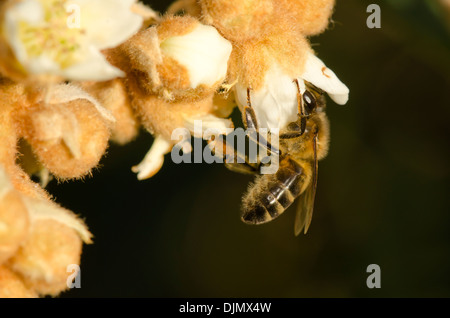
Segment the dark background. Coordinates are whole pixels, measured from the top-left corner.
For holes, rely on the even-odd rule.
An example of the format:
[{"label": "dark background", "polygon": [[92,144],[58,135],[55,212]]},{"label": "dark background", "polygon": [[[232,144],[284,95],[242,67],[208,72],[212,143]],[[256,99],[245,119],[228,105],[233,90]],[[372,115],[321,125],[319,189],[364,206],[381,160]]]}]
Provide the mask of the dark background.
[{"label": "dark background", "polygon": [[[261,226],[247,226],[239,220],[240,199],[252,177],[232,173],[220,164],[173,164],[168,155],[161,171],[148,181],[138,181],[130,169],[142,159],[152,143],[152,137],[144,131],[135,142],[123,147],[111,146],[100,167],[89,180],[60,184],[54,181],[47,187],[59,203],[83,216],[95,236],[95,244],[84,247],[81,268],[81,288],[64,293],[61,297],[450,297],[450,291],[450,216],[449,191],[450,37],[443,13],[436,5],[438,1],[406,0],[379,1],[343,0],[337,2],[333,26],[322,35],[311,40],[319,56],[351,90],[348,105],[338,106],[328,99],[328,113],[331,124],[331,145],[329,154],[319,165],[319,179],[314,218],[308,234],[295,237],[293,231],[295,208],[291,208],[277,220]],[[382,29],[368,29],[366,7],[371,3],[381,4]],[[366,285],[368,264],[378,264],[381,268],[381,289],[369,289]],[[153,8],[162,12],[170,1],[148,1]]]}]

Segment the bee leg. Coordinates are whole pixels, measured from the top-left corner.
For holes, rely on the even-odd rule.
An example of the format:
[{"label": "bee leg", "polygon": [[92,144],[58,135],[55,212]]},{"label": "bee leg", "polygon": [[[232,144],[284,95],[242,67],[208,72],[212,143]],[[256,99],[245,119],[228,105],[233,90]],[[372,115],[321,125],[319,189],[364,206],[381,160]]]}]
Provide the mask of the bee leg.
[{"label": "bee leg", "polygon": [[250,93],[251,89],[249,86],[247,89],[247,106],[244,107],[243,116],[243,122],[246,129],[254,129],[257,131],[259,131],[257,118],[253,108],[252,107],[251,102],[251,98]]},{"label": "bee leg", "polygon": [[225,167],[234,172],[240,173],[243,174],[250,174],[252,175],[259,174],[259,169],[250,165],[251,164],[243,163],[225,163]]},{"label": "bee leg", "polygon": [[247,90],[247,106],[244,107],[243,112],[243,121],[244,125],[247,130],[254,130],[257,134],[248,134],[251,141],[256,143],[265,148],[269,153],[273,153],[277,155],[281,155],[279,149],[275,147],[259,133],[259,126],[255,112],[251,104],[251,98],[250,93],[251,89],[250,86]]},{"label": "bee leg", "polygon": [[210,148],[212,153],[217,157],[222,158],[226,167],[230,170],[236,172],[246,174],[257,174],[259,170],[260,163],[251,163],[248,156],[240,152],[228,145],[225,138],[217,138],[217,139],[208,143],[208,147]]},{"label": "bee leg", "polygon": [[294,83],[296,84],[297,90],[298,113],[298,115],[299,119],[300,117],[300,129],[301,135],[303,134],[306,128],[306,123],[307,117],[304,104],[303,101],[303,95],[301,89],[302,91],[299,81],[296,79],[294,79]]},{"label": "bee leg", "polygon": [[288,139],[300,137],[302,134],[302,132],[286,132],[288,133],[284,133],[280,135],[280,138],[283,139]]}]

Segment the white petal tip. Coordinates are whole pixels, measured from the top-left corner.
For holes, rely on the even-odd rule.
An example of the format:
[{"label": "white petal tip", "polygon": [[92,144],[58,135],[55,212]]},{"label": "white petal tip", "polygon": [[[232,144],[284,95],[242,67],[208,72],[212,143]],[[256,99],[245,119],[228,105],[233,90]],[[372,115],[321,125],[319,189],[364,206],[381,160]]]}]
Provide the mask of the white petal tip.
[{"label": "white petal tip", "polygon": [[210,114],[204,114],[194,117],[190,117],[185,119],[185,127],[190,130],[194,137],[203,138],[205,133],[210,133],[227,134],[231,132],[234,126],[232,121],[228,119],[218,117],[214,115]]},{"label": "white petal tip", "polygon": [[23,201],[29,212],[33,222],[40,219],[47,219],[56,221],[69,227],[75,230],[79,235],[82,240],[87,244],[92,243],[92,238],[93,236],[88,229],[84,222],[77,217],[70,211],[63,208],[53,202],[35,198],[24,196],[22,196]]},{"label": "white petal tip", "polygon": [[302,76],[303,79],[309,82],[328,93],[331,99],[335,102],[340,105],[346,104],[348,100],[349,93],[349,89],[345,84],[341,82],[334,72],[330,69],[317,57],[314,54],[310,53],[307,59],[305,66],[305,70]]},{"label": "white petal tip", "polygon": [[144,180],[149,178],[155,175],[161,168],[164,162],[164,155],[170,151],[173,145],[162,137],[158,136],[153,143],[149,151],[146,155],[142,162],[137,165],[132,167],[132,171],[138,174],[137,176],[138,180]]},{"label": "white petal tip", "polygon": [[150,161],[143,162],[140,164],[132,167],[132,171],[137,174],[137,179],[139,180],[143,180],[148,179],[155,175],[161,168],[163,164],[165,158],[161,157],[159,158],[152,158],[154,159]]},{"label": "white petal tip", "polygon": [[340,105],[344,105],[348,102],[349,98],[349,93],[345,93],[347,94],[331,94],[329,95],[332,100],[337,104]]}]

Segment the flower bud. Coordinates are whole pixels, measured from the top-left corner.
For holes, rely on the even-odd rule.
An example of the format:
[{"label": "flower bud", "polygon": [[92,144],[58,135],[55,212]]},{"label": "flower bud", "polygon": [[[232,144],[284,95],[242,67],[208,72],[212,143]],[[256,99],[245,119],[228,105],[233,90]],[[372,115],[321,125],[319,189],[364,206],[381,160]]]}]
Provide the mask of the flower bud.
[{"label": "flower bud", "polygon": [[107,146],[110,133],[109,127],[110,123],[114,119],[108,111],[100,106],[91,96],[73,87],[67,88],[63,85],[52,88],[53,92],[47,103],[42,102],[29,108],[24,116],[23,123],[24,136],[32,147],[39,160],[51,173],[60,178],[76,178],[84,176],[97,165]]},{"label": "flower bud", "polygon": [[[168,101],[196,101],[213,94],[225,79],[227,72],[227,65],[232,48],[230,43],[220,35],[214,27],[201,24],[197,19],[187,16],[182,17],[176,16],[168,16],[156,26],[138,33],[119,48],[119,52],[115,51],[110,55],[113,64],[117,65],[128,72],[128,78],[135,81],[139,85],[133,90],[140,89],[150,94],[158,95]],[[119,58],[124,55],[128,58]]]},{"label": "flower bud", "polygon": [[36,298],[38,295],[33,291],[26,286],[23,281],[21,277],[5,266],[0,266],[0,298]]},{"label": "flower bud", "polygon": [[9,261],[11,268],[22,276],[28,286],[35,290],[42,295],[56,295],[67,288],[67,280],[68,276],[67,269],[68,265],[75,264],[79,264],[82,244],[80,237],[75,230],[57,221],[49,219],[34,220],[31,230],[30,236],[13,257]]},{"label": "flower bud", "polygon": [[29,231],[29,217],[27,209],[21,198],[20,194],[12,186],[6,175],[4,170],[0,168],[0,264],[1,264],[13,255],[27,236]]},{"label": "flower bud", "polygon": [[80,85],[83,89],[101,103],[101,105],[111,112],[112,116],[115,118],[115,123],[111,130],[111,140],[121,145],[128,143],[138,135],[139,129],[139,123],[132,109],[130,99],[122,78],[104,82],[81,82]]},{"label": "flower bud", "polygon": [[240,42],[262,37],[274,25],[282,22],[282,18],[275,20],[273,14],[278,3],[274,4],[273,0],[248,0],[244,1],[240,0],[200,0],[203,16],[202,18],[205,23],[215,26],[229,41]]},{"label": "flower bud", "polygon": [[284,15],[293,17],[293,22],[303,35],[308,36],[316,35],[322,33],[328,25],[335,4],[335,0],[316,0],[312,1],[294,0],[277,0],[277,7],[284,9],[279,11]]},{"label": "flower bud", "polygon": [[134,101],[134,107],[141,120],[143,126],[151,133],[162,137],[170,142],[173,130],[179,128],[189,128],[190,123],[194,120],[209,116],[210,115],[214,117],[219,128],[225,125],[229,128],[231,121],[227,119],[219,118],[212,115],[217,113],[218,106],[214,104],[214,96],[212,95],[207,98],[202,99],[194,103],[187,101],[168,102],[164,99],[154,95],[146,95],[138,95]]},{"label": "flower bud", "polygon": [[195,102],[185,101],[181,101],[169,102],[164,99],[154,95],[143,95],[135,95],[134,106],[141,120],[144,127],[156,137],[154,144],[142,162],[133,168],[134,172],[138,173],[138,179],[142,180],[150,177],[159,171],[163,163],[165,154],[169,152],[177,141],[172,140],[172,134],[176,128],[185,128],[193,133],[191,126],[195,120],[201,120],[205,129],[212,126],[224,130],[232,126],[232,122],[227,119],[219,118],[213,115],[218,111],[214,101],[213,95]]}]

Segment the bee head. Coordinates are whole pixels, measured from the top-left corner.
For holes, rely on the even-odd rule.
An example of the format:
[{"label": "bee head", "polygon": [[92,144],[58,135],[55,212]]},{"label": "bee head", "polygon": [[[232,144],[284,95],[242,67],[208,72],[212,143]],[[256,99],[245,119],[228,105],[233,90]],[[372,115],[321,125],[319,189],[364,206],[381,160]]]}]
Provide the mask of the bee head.
[{"label": "bee head", "polygon": [[308,117],[312,115],[317,112],[322,112],[325,107],[325,102],[324,91],[309,83],[307,83],[307,90],[303,93],[302,98],[304,116]]},{"label": "bee head", "polygon": [[317,106],[317,102],[315,97],[310,91],[306,90],[303,95],[304,114],[305,116],[309,116],[315,112]]},{"label": "bee head", "polygon": [[306,83],[307,88],[301,95],[301,103],[299,100],[298,113],[298,117],[296,121],[291,123],[287,126],[285,132],[279,136],[283,139],[299,138],[303,140],[313,139],[318,134],[320,118],[324,115],[325,105],[325,101],[324,92],[320,89],[309,83]]}]

